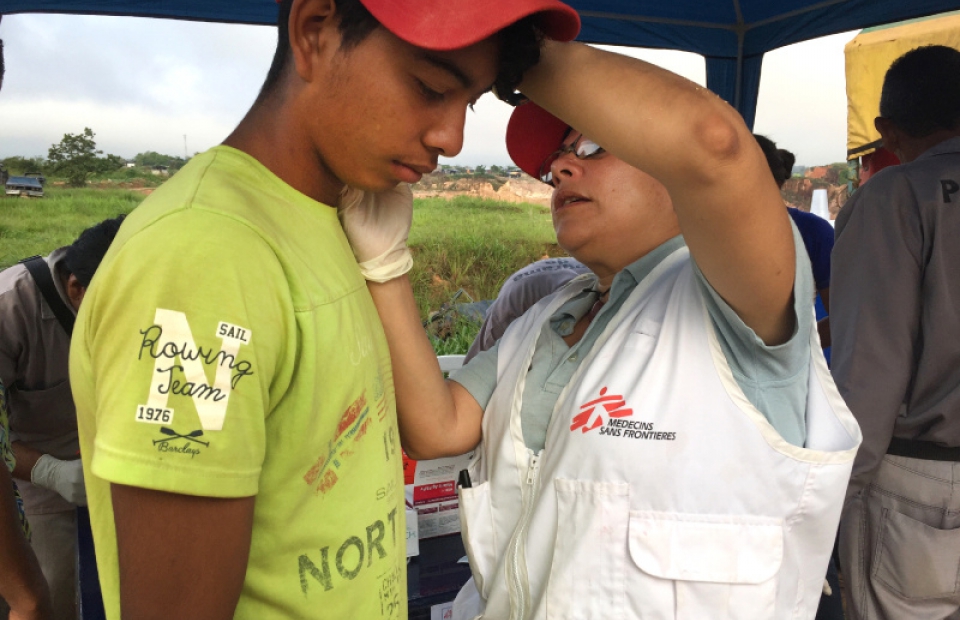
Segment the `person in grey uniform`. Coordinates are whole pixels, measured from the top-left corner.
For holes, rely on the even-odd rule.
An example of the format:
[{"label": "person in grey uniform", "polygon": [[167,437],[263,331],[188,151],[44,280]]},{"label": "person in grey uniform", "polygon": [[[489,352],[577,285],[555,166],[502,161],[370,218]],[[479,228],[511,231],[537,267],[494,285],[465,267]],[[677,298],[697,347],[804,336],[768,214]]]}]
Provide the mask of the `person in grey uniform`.
[{"label": "person in grey uniform", "polygon": [[500,290],[496,299],[487,310],[480,330],[464,359],[464,364],[481,352],[491,348],[512,322],[542,298],[554,292],[578,275],[591,272],[588,267],[575,259],[567,257],[558,257],[539,260],[517,271],[508,277]]},{"label": "person in grey uniform", "polygon": [[912,50],[894,62],[885,76],[876,126],[886,147],[904,163],[885,169],[862,186],[839,213],[832,262],[833,373],[840,391],[861,426],[864,437],[850,480],[840,531],[841,563],[847,586],[848,612],[853,619],[960,619],[960,373],[960,140],[960,52],[945,46],[930,46]]},{"label": "person in grey uniform", "polygon": [[[77,507],[87,506],[78,439],[76,415],[68,373],[70,338],[24,263],[0,271],[0,379],[7,388],[11,445],[16,464],[12,472],[22,495],[24,508],[32,529],[31,545],[49,586],[55,619],[72,620],[76,617]],[[83,231],[71,245],[53,251],[44,261],[52,283],[66,310],[73,314],[78,309],[93,276],[123,219],[123,215],[103,221]]]}]

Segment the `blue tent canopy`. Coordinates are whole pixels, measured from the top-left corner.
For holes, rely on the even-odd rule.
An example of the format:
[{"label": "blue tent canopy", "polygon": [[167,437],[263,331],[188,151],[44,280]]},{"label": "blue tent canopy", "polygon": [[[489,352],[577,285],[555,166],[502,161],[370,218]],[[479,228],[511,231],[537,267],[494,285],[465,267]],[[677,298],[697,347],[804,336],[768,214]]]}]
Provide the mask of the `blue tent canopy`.
[{"label": "blue tent canopy", "polygon": [[[960,0],[673,0],[567,0],[582,15],[583,28],[578,40],[593,43],[671,49],[698,53],[706,58],[707,86],[737,108],[751,127],[754,121],[762,60],[765,52],[790,44],[830,34],[939,13],[960,8]],[[136,16],[253,24],[275,24],[277,8],[274,0],[3,0],[1,11],[5,14],[37,12]]]}]

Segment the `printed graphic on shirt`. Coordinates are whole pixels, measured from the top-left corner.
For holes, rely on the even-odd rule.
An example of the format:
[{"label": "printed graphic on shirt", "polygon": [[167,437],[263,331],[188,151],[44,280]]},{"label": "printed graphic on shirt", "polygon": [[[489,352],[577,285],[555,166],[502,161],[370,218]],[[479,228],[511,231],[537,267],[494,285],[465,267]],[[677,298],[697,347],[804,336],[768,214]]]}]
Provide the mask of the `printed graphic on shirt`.
[{"label": "printed graphic on shirt", "polygon": [[607,396],[607,387],[603,387],[600,391],[600,397],[590,401],[580,406],[580,413],[574,416],[570,428],[571,432],[581,428],[582,434],[594,430],[604,424],[604,414],[610,418],[615,418],[632,416],[633,410],[625,407],[626,403],[622,395],[613,395]]},{"label": "printed graphic on shirt", "polygon": [[158,430],[164,437],[153,440],[153,444],[156,448],[158,452],[186,455],[192,458],[198,455],[203,447],[209,447],[209,442],[199,439],[205,435],[202,429],[198,429],[185,434],[181,434],[169,427],[162,427]]},{"label": "printed graphic on shirt", "polygon": [[[672,441],[676,439],[676,432],[665,432],[654,429],[654,422],[625,419],[633,416],[633,408],[627,408],[623,395],[607,395],[607,387],[603,387],[600,391],[599,397],[581,405],[579,413],[573,417],[570,430],[574,431],[580,429],[583,434],[599,428],[599,435],[635,439],[641,439],[663,441]],[[607,419],[604,423],[604,415]]]},{"label": "printed graphic on shirt", "polygon": [[397,544],[397,508],[393,507],[382,519],[377,519],[368,525],[359,527],[357,531],[347,537],[334,550],[330,545],[313,552],[301,554],[298,558],[298,570],[301,589],[305,596],[316,591],[318,584],[324,593],[333,590],[338,586],[355,579],[365,570],[375,570],[379,572],[377,593],[380,603],[382,617],[388,618],[396,616],[405,600],[403,595],[405,584],[401,582],[401,569],[389,556],[388,549],[395,550],[399,548]]},{"label": "printed graphic on shirt", "polygon": [[942,191],[943,203],[952,203],[951,196],[959,191],[960,191],[960,184],[953,180],[949,179],[942,179],[940,182]]},{"label": "printed graphic on shirt", "polygon": [[336,430],[335,437],[328,445],[327,452],[319,456],[313,466],[302,476],[306,484],[314,487],[317,494],[327,494],[337,483],[339,478],[337,473],[347,459],[353,455],[353,447],[355,443],[361,441],[368,431],[371,423],[369,407],[365,390],[342,414]]},{"label": "printed graphic on shirt", "polygon": [[387,414],[387,403],[385,397],[384,399],[385,393],[382,376],[378,373],[373,387],[374,393],[374,399],[377,404],[377,413],[378,421],[384,421]]},{"label": "printed graphic on shirt", "polygon": [[[249,329],[223,322],[218,323],[215,335],[221,342],[219,349],[197,346],[185,313],[157,307],[154,325],[140,331],[142,337],[137,360],[153,360],[154,370],[147,402],[137,407],[137,422],[168,424],[173,423],[173,410],[167,406],[170,394],[190,396],[195,404],[203,431],[220,431],[223,426],[231,393],[241,380],[255,374],[252,363],[239,358],[240,347],[250,343],[252,334]],[[211,384],[208,374],[211,368],[215,378]]]}]

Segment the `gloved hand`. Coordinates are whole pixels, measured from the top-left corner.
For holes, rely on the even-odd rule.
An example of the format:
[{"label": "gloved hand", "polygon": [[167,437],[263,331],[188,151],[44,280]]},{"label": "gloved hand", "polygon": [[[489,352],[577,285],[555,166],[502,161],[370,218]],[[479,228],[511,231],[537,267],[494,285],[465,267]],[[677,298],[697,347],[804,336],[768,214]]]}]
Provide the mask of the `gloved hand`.
[{"label": "gloved hand", "polygon": [[69,502],[79,506],[87,506],[81,459],[67,461],[54,458],[48,454],[44,454],[37,461],[31,471],[31,482],[36,485],[56,492]]},{"label": "gloved hand", "polygon": [[409,186],[401,183],[393,189],[379,194],[347,187],[342,192],[338,213],[341,223],[364,277],[369,281],[384,282],[407,273],[413,265],[412,256],[406,244],[412,222],[413,198]]}]

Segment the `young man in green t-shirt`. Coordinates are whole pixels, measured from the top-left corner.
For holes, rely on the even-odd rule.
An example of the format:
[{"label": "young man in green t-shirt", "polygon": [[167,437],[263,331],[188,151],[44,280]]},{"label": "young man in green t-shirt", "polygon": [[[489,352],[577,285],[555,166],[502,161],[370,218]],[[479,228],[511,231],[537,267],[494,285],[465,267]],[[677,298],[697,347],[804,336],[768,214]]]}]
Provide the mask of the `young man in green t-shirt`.
[{"label": "young man in green t-shirt", "polygon": [[129,216],[86,296],[73,339],[71,367],[90,508],[108,617],[149,618],[406,618],[406,598],[402,476],[389,351],[364,279],[409,269],[409,256],[381,256],[358,266],[336,216],[342,201],[410,199],[397,185],[412,182],[461,149],[466,108],[490,88],[509,99],[524,71],[538,61],[540,37],[571,40],[580,26],[576,13],[556,0],[286,0],[280,4],[277,53],[259,98],[224,144],[196,157]]}]

